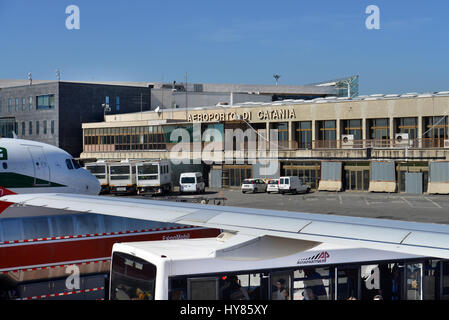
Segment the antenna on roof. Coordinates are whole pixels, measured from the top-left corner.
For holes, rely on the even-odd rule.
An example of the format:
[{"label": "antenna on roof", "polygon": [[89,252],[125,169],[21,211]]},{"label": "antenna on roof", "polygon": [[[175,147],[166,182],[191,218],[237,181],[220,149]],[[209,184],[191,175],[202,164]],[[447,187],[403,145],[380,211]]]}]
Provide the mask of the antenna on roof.
[{"label": "antenna on roof", "polygon": [[28,74],[29,85],[31,86],[32,84],[32,74],[30,71]]},{"label": "antenna on roof", "polygon": [[58,69],[56,69],[55,73],[56,71],[56,77],[59,82],[61,78],[60,75],[60,70]]}]

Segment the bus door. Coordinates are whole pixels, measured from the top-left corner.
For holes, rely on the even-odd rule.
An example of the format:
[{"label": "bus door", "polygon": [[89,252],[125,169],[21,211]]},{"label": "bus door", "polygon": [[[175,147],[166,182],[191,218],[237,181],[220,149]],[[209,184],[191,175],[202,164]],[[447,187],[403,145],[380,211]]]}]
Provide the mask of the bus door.
[{"label": "bus door", "polygon": [[271,300],[291,300],[291,294],[292,272],[288,271],[283,272],[275,272],[271,273],[270,277],[271,289]]}]

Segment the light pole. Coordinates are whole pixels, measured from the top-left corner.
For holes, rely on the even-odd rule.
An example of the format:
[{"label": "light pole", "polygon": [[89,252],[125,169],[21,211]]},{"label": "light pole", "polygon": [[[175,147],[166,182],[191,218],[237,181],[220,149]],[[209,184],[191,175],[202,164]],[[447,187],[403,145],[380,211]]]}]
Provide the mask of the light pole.
[{"label": "light pole", "polygon": [[109,104],[104,103],[103,102],[102,107],[104,111],[104,122],[105,120],[105,116],[106,112],[110,112],[111,110],[110,106],[109,105]]}]

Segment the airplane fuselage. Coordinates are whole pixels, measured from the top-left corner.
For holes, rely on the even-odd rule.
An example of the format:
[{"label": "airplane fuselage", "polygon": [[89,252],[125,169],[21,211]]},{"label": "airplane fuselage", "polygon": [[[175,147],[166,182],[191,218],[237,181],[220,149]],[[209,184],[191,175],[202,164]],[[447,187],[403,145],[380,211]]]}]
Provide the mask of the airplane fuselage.
[{"label": "airplane fuselage", "polygon": [[80,167],[70,154],[59,148],[48,144],[26,140],[18,139],[0,138],[0,196],[9,192],[20,193],[63,193],[98,194],[101,188],[98,180],[88,171]]}]

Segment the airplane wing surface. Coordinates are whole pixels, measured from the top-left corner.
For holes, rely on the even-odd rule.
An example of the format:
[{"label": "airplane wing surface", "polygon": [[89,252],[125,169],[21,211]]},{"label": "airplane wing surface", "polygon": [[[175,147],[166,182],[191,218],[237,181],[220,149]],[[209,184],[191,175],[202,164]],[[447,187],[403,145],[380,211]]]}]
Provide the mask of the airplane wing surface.
[{"label": "airplane wing surface", "polygon": [[80,212],[93,213],[138,219],[200,226],[227,230],[246,235],[257,236],[270,236],[316,242],[323,242],[370,248],[424,256],[449,259],[449,225],[411,222],[319,214],[255,209],[172,202],[167,201],[97,196],[66,194],[25,194],[21,195],[7,195],[0,198],[0,208],[14,203],[22,205],[44,207]]}]

